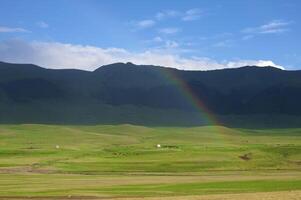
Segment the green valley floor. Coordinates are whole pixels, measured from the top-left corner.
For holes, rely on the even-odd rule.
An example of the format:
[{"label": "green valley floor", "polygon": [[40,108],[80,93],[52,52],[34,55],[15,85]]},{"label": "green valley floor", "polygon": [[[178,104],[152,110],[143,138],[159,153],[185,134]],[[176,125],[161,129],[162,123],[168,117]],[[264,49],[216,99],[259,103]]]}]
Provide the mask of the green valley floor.
[{"label": "green valley floor", "polygon": [[192,200],[197,199],[217,200],[244,199],[301,199],[301,129],[237,129],[218,126],[190,127],[150,127],[126,125],[70,126],[48,125],[27,125],[0,125],[0,199],[18,200],[23,199],[109,199],[182,199]]}]

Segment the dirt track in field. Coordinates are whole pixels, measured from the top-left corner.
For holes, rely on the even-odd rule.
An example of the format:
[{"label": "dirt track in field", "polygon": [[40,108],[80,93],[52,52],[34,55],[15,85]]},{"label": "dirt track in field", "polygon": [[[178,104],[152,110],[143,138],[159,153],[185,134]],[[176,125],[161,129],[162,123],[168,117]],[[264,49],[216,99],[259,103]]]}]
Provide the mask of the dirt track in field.
[{"label": "dirt track in field", "polygon": [[121,199],[124,200],[301,200],[301,191],[287,191],[283,192],[273,192],[257,193],[253,193],[233,194],[229,194],[209,195],[191,196],[171,197],[165,197],[145,198],[141,198],[133,199],[135,198]]},{"label": "dirt track in field", "polygon": [[250,193],[233,194],[229,194],[207,195],[192,196],[188,196],[156,197],[133,198],[126,197],[120,197],[116,198],[112,197],[71,197],[16,197],[0,197],[0,200],[115,200],[113,199],[120,200],[301,200],[301,190],[299,191],[294,191],[272,192]]}]

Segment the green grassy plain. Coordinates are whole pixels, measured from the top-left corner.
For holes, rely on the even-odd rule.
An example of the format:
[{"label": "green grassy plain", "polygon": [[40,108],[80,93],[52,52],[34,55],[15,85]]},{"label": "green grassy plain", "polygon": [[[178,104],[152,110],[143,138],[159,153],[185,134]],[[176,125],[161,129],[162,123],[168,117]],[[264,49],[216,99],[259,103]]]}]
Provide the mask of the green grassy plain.
[{"label": "green grassy plain", "polygon": [[[72,126],[39,125],[0,125],[0,198],[16,198],[43,197],[52,198],[67,197],[71,198],[76,197],[128,197],[202,195],[233,193],[264,192],[301,190],[301,129],[265,129],[261,130],[249,129],[232,129],[220,126],[188,127],[148,127],[128,125]],[[161,148],[157,148],[156,144],[161,144]]]}]

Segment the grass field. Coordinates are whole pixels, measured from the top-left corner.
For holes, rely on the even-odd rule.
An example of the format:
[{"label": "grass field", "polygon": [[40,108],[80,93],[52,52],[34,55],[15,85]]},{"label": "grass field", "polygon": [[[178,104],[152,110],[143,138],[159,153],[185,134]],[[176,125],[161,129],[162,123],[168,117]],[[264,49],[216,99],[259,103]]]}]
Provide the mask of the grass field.
[{"label": "grass field", "polygon": [[[264,195],[271,199],[278,199],[282,196],[288,199],[301,199],[301,129],[268,129],[264,130],[236,129],[215,126],[183,128],[177,127],[148,127],[128,125],[70,126],[38,125],[0,125],[0,199],[41,199],[45,198],[62,199],[132,198],[147,197],[151,199],[177,198],[198,199],[221,199],[221,194],[224,199],[235,199],[236,194],[246,195],[255,199],[263,199]],[[161,144],[161,148],[157,148],[157,144]]]}]

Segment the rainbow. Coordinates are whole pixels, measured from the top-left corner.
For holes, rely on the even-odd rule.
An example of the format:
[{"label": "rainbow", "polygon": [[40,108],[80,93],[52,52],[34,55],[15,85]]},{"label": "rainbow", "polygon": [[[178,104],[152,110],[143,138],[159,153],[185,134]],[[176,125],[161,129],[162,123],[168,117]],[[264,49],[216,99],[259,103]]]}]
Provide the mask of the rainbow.
[{"label": "rainbow", "polygon": [[195,109],[200,116],[200,120],[205,120],[205,123],[209,125],[219,125],[221,124],[214,114],[208,108],[203,101],[196,96],[188,84],[177,75],[174,70],[167,69],[163,69],[163,75],[165,78],[179,89],[179,93],[184,96],[187,100]]},{"label": "rainbow", "polygon": [[162,70],[162,72],[163,76],[177,88],[179,89],[179,93],[193,106],[199,115],[200,119],[203,123],[205,119],[205,125],[209,127],[208,131],[210,131],[218,134],[213,134],[221,141],[228,141],[227,134],[228,136],[227,131],[228,132],[226,128],[222,126],[222,124],[217,118],[214,114],[205,104],[202,100],[195,95],[193,91],[187,83],[182,79],[178,76],[175,70],[165,69]]}]

